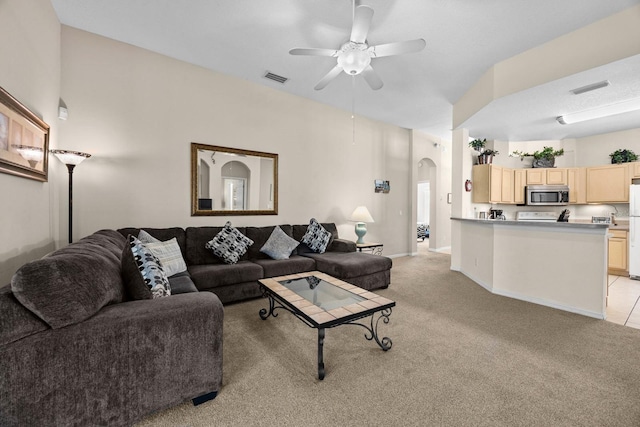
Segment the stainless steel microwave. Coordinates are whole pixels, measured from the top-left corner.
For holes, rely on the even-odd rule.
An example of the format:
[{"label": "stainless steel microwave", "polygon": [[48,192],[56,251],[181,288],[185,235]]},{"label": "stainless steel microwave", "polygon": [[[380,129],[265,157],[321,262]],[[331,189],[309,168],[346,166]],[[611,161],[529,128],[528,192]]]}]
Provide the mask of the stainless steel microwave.
[{"label": "stainless steel microwave", "polygon": [[525,190],[525,197],[526,205],[536,205],[540,206],[557,205],[567,205],[569,202],[569,187],[565,185],[528,185]]}]

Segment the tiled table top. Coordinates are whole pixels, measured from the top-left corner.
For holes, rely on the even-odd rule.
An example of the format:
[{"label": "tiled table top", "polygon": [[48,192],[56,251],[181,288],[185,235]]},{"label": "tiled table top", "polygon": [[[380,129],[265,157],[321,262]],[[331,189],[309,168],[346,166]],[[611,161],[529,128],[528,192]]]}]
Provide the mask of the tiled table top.
[{"label": "tiled table top", "polygon": [[[300,313],[316,327],[324,327],[361,317],[382,309],[395,306],[395,302],[326,274],[318,271],[308,272],[265,279],[259,281],[272,295]],[[296,279],[309,277],[313,276],[360,297],[360,301],[332,309],[327,311],[287,288],[279,282]]]}]

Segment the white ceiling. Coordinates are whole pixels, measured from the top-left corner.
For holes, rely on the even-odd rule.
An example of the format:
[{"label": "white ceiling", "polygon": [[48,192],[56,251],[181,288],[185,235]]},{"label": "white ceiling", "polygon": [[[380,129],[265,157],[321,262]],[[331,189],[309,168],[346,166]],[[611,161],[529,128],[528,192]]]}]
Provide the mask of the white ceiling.
[{"label": "white ceiling", "polygon": [[[187,2],[171,0],[51,0],[61,23],[124,42],[207,68],[350,111],[354,92],[356,114],[404,127],[419,130],[451,140],[452,107],[486,70],[500,61],[632,6],[640,4],[638,0],[362,0],[375,11],[368,38],[369,45],[422,38],[428,43],[420,53],[373,59],[372,65],[385,84],[382,89],[373,92],[359,75],[355,80],[343,73],[320,92],[312,88],[335,64],[335,58],[296,56],[287,54],[292,47],[317,47],[337,49],[349,38],[352,16],[352,0],[191,0]],[[613,120],[562,126],[554,120],[557,115],[610,99],[620,94],[640,96],[640,56],[566,78],[495,101],[463,124],[472,137],[509,140],[532,140],[569,138],[640,127],[640,113],[628,113]],[[568,97],[568,90],[608,78],[613,85],[577,99]],[[266,70],[290,79],[283,85],[264,78]]]}]

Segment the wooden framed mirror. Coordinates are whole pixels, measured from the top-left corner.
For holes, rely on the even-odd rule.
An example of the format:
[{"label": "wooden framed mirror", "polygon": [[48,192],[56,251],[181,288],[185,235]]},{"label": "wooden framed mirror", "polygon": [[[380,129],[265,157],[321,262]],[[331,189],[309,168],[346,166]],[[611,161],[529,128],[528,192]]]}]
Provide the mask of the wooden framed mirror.
[{"label": "wooden framed mirror", "polygon": [[191,143],[191,216],[198,216],[267,215],[276,215],[278,211],[278,155],[269,153],[195,143]]}]

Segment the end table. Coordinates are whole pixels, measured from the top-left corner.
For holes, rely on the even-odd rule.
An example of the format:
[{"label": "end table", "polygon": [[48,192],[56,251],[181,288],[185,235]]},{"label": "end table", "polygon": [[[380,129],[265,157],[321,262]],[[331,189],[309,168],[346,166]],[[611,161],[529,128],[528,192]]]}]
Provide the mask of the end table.
[{"label": "end table", "polygon": [[368,252],[375,255],[382,255],[383,248],[383,244],[381,243],[370,243],[364,242],[366,243],[360,244],[356,243],[356,247],[359,252],[363,252],[363,249]]}]

